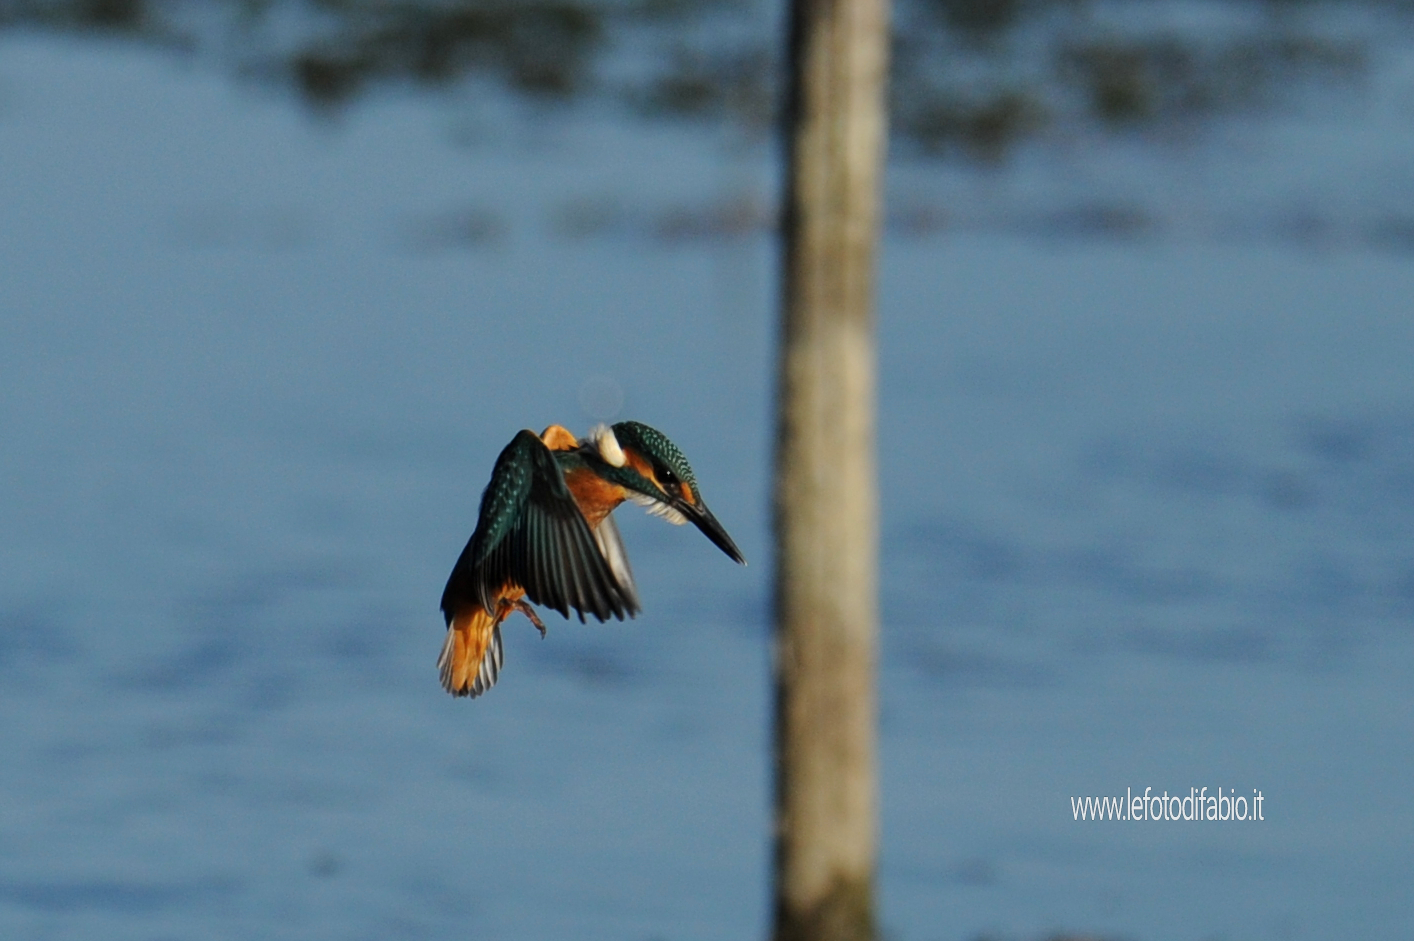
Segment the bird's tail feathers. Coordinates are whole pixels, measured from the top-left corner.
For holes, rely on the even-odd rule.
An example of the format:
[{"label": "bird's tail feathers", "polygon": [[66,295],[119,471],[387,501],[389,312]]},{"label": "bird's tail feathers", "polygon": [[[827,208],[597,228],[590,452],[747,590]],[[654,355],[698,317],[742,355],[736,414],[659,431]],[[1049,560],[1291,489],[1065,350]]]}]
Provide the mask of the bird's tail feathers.
[{"label": "bird's tail feathers", "polygon": [[459,612],[451,621],[438,662],[439,674],[443,688],[453,695],[477,697],[493,687],[497,681],[503,658],[501,635],[497,619],[478,604]]}]

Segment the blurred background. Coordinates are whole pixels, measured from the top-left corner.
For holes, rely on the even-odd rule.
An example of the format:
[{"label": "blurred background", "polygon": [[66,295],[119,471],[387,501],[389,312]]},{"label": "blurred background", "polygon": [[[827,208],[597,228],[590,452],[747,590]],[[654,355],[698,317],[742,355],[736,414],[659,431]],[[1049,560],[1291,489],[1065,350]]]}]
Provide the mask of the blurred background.
[{"label": "blurred background", "polygon": [[[769,449],[775,312],[775,101],[784,9],[753,0],[322,0],[0,0],[0,936],[19,939],[706,939],[763,937],[768,923]],[[879,304],[883,567],[881,924],[889,941],[1105,937],[1152,941],[1407,937],[1414,834],[1406,787],[1414,772],[1414,382],[1414,9],[1402,1],[897,0],[891,155]],[[518,428],[632,417],[661,428],[689,454],[711,505],[753,564],[736,568],[698,534],[621,511],[645,612],[628,624],[509,623],[502,683],[477,702],[447,698],[436,682],[441,585],[470,531],[493,459]],[[1208,786],[1264,793],[1262,823],[1077,823],[1069,797]]]}]

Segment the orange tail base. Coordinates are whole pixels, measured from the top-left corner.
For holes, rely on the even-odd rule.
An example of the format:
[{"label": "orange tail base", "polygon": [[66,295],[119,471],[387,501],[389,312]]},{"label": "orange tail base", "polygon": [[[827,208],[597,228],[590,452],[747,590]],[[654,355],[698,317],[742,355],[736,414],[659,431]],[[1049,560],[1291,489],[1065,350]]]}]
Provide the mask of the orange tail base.
[{"label": "orange tail base", "polygon": [[520,597],[508,598],[503,596],[497,600],[495,616],[478,604],[459,611],[450,623],[438,663],[439,675],[443,688],[455,696],[480,696],[496,684],[503,661],[503,653],[500,624],[507,616],[518,610],[526,614],[544,637],[546,628],[532,608]]}]

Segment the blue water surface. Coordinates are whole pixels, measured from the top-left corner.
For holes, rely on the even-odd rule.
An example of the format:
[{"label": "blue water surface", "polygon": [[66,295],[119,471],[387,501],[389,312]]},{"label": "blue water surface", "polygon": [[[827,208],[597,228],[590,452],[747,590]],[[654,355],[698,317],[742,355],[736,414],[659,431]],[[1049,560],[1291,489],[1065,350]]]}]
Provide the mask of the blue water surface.
[{"label": "blue water surface", "polygon": [[[477,100],[427,102],[393,91],[324,118],[208,66],[136,48],[18,34],[0,40],[0,791],[0,937],[44,939],[753,939],[766,933],[769,835],[769,459],[775,250],[764,229],[713,233],[711,207],[771,201],[771,155],[700,131],[570,111],[548,122]],[[891,228],[881,259],[879,318],[883,571],[881,917],[889,939],[1035,938],[1062,931],[1139,939],[1407,937],[1414,875],[1410,677],[1414,662],[1414,260],[1390,233],[1414,214],[1408,55],[1392,48],[1361,113],[1287,115],[1221,129],[1195,155],[1090,149],[1023,159],[1004,177],[899,161],[890,180],[892,207],[959,207],[947,226]],[[660,426],[690,455],[708,500],[753,564],[741,570],[695,533],[621,510],[645,611],[630,624],[511,623],[501,685],[477,702],[447,698],[436,685],[441,584],[469,532],[492,460],[517,429],[561,422],[583,429],[614,403],[623,416]],[[1205,787],[1265,797],[1261,822],[1076,822],[1070,797]],[[1086,207],[1138,204],[1159,222],[1122,237],[1086,226]]]}]

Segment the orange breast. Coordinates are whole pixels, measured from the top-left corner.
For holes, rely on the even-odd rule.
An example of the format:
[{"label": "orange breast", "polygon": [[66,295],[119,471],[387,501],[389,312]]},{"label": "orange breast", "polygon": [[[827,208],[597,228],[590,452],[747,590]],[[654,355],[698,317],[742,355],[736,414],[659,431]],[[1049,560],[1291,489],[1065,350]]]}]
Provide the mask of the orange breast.
[{"label": "orange breast", "polygon": [[627,491],[621,486],[607,481],[585,468],[577,468],[566,474],[566,482],[580,510],[591,528],[596,528],[603,519],[627,498]]}]

